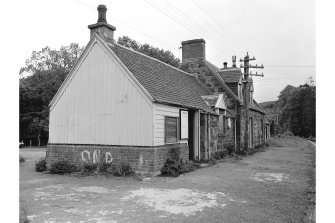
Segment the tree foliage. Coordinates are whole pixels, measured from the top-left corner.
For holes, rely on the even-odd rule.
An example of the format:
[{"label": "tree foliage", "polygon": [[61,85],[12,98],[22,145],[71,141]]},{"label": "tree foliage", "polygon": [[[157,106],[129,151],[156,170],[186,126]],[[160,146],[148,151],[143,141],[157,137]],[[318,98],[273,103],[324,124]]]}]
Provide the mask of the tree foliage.
[{"label": "tree foliage", "polygon": [[70,46],[63,46],[58,50],[54,50],[49,47],[42,48],[42,50],[37,52],[33,50],[31,57],[25,61],[25,67],[20,69],[20,74],[27,73],[33,74],[37,72],[49,71],[54,71],[59,75],[63,75],[69,72],[69,71],[77,60],[83,51],[83,47],[81,47],[75,43],[71,43]]},{"label": "tree foliage", "polygon": [[156,47],[150,45],[146,43],[144,44],[140,44],[136,41],[132,39],[127,36],[121,36],[123,37],[119,37],[117,43],[149,56],[171,65],[178,68],[180,64],[180,59],[175,57],[172,53],[171,51],[165,51],[164,49],[160,49]]},{"label": "tree foliage", "polygon": [[27,145],[31,139],[35,145],[41,140],[43,145],[47,142],[48,134],[49,112],[48,105],[71,69],[84,49],[77,44],[72,43],[70,46],[64,46],[59,49],[61,50],[53,50],[48,47],[43,48],[41,51],[34,51],[29,59],[26,60],[26,65],[20,71],[20,75],[24,74],[28,75],[25,77],[21,77],[19,81],[19,87],[20,139]]},{"label": "tree foliage", "polygon": [[311,136],[315,137],[316,119],[316,87],[313,80],[308,83],[301,85],[297,88],[291,86],[287,86],[281,93],[277,104],[281,109],[279,123],[282,128],[282,131],[290,130],[293,134],[305,137]]}]

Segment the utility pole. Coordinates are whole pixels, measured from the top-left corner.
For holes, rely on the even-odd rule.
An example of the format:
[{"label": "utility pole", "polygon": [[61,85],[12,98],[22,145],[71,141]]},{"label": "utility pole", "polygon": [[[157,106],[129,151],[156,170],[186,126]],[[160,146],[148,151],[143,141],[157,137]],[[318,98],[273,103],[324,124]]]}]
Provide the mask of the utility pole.
[{"label": "utility pole", "polygon": [[249,125],[249,104],[252,103],[252,99],[249,94],[250,90],[250,84],[248,84],[253,82],[249,80],[249,75],[252,76],[259,76],[264,77],[263,73],[261,74],[254,73],[254,74],[249,71],[250,68],[258,68],[263,69],[264,67],[263,65],[259,66],[258,67],[256,63],[256,66],[250,65],[249,61],[256,60],[255,57],[251,58],[249,56],[247,51],[247,55],[243,58],[245,59],[240,59],[240,62],[244,62],[243,66],[240,66],[240,68],[244,68],[243,78],[244,96],[243,100],[244,104],[245,112],[245,122],[244,141],[244,145],[245,151],[247,151],[249,146],[249,131],[251,131],[251,128],[250,130],[248,129]]}]

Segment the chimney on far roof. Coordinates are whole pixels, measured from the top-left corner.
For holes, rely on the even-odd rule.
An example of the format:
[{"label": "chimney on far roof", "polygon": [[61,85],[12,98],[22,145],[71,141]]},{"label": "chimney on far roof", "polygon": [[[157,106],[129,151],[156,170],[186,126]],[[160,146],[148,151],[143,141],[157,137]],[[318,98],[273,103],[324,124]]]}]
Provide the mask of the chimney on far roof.
[{"label": "chimney on far roof", "polygon": [[106,16],[107,7],[104,5],[99,5],[97,9],[98,11],[98,19],[97,23],[90,25],[87,27],[91,30],[90,34],[90,38],[92,37],[94,33],[98,32],[98,33],[104,40],[109,41],[113,41],[114,37],[114,32],[116,29],[115,27],[107,23]]},{"label": "chimney on far roof", "polygon": [[223,65],[224,65],[223,69],[227,69],[229,67],[227,65],[229,64],[226,62],[224,62]]},{"label": "chimney on far roof", "polygon": [[236,68],[236,56],[232,56],[232,64],[233,62],[232,67],[235,68]]},{"label": "chimney on far roof", "polygon": [[182,44],[182,62],[185,62],[190,59],[205,59],[205,40],[203,39],[194,39],[192,40],[184,41],[180,44]]}]

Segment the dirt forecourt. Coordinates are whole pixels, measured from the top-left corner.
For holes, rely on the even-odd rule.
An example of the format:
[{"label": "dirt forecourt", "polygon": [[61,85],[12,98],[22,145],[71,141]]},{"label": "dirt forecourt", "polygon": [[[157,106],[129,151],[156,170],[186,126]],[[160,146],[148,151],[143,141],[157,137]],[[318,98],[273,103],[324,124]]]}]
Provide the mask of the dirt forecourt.
[{"label": "dirt forecourt", "polygon": [[166,177],[147,178],[141,181],[131,177],[115,177],[93,176],[79,178],[68,175],[56,175],[34,172],[34,162],[39,158],[45,156],[45,148],[26,149],[20,149],[20,155],[26,158],[26,161],[20,164],[20,198],[21,216],[26,215],[29,222],[144,222],[279,222],[315,222],[314,210],[315,202],[315,146],[308,140],[292,137],[273,138],[265,150],[246,157],[241,160],[225,159],[208,168],[202,168],[190,173],[184,174],[176,178]]}]

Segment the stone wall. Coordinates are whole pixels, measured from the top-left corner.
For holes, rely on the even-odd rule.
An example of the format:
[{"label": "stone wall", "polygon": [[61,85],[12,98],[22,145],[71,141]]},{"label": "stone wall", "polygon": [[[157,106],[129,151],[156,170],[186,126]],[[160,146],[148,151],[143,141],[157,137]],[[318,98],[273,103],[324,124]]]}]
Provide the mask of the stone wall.
[{"label": "stone wall", "polygon": [[[200,160],[207,160],[217,151],[218,141],[218,116],[214,115],[201,114],[200,119]],[[209,121],[208,119],[209,116]]]},{"label": "stone wall", "polygon": [[[252,116],[253,118],[253,132],[254,130],[253,139],[254,146],[259,146],[263,144],[265,140],[264,139],[264,132],[265,122],[264,118],[265,118],[263,114],[257,112],[251,111],[249,113],[251,118]],[[263,128],[262,125],[262,119],[263,121]]]},{"label": "stone wall", "polygon": [[212,154],[216,152],[218,147],[218,133],[219,129],[218,126],[218,122],[219,116],[211,115],[210,118],[210,154],[211,152],[210,156],[211,158]]},{"label": "stone wall", "polygon": [[234,151],[235,145],[235,125],[234,127],[235,119],[233,118],[231,118],[231,126],[229,129],[228,122],[228,117],[226,117],[225,120],[225,129],[222,133],[218,133],[218,143],[217,150],[221,150],[225,152],[225,153],[232,152]]},{"label": "stone wall", "polygon": [[[265,121],[265,115],[261,113],[251,110],[249,110],[249,117],[252,117],[253,119],[253,147],[256,147],[262,145],[265,141],[264,137]],[[245,125],[246,120],[245,117],[245,108],[242,112],[241,123],[240,127],[241,129],[241,140],[240,144],[242,148],[244,147],[244,143]],[[263,119],[263,128],[262,130],[262,125],[261,123]]]},{"label": "stone wall", "polygon": [[150,172],[158,175],[167,158],[171,158],[177,155],[181,158],[188,160],[189,158],[189,148],[187,144],[175,144],[153,147],[116,146],[94,145],[73,145],[49,144],[46,151],[47,163],[51,165],[56,162],[65,160],[75,165],[80,166],[85,160],[96,163],[101,162],[111,162],[113,163],[128,162],[134,170],[141,172]]}]

